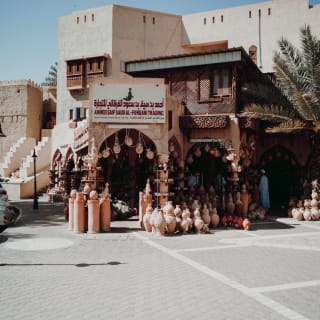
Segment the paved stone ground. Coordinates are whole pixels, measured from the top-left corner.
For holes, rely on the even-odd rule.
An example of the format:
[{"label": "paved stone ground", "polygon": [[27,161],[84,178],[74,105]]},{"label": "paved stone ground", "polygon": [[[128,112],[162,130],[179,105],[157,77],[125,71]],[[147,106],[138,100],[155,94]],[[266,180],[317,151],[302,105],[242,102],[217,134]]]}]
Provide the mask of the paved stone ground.
[{"label": "paved stone ground", "polygon": [[68,230],[68,225],[64,218],[62,204],[39,202],[39,210],[32,210],[32,202],[21,202],[15,204],[23,209],[23,214],[17,224],[0,234],[0,319],[159,319],[320,319],[319,297],[320,293],[320,247],[319,243],[320,222],[300,222],[286,218],[277,219],[273,218],[254,223],[251,231],[221,228],[202,235],[192,234],[160,237],[140,230],[138,221],[113,222],[111,232],[96,234],[76,234]]}]

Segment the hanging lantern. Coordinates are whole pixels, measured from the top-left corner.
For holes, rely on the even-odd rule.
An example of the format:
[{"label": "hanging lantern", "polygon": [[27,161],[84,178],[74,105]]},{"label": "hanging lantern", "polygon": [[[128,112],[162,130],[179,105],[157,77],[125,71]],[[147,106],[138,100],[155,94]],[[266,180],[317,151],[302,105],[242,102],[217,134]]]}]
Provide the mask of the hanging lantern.
[{"label": "hanging lantern", "polygon": [[136,147],[136,153],[139,154],[139,157],[141,153],[142,155],[143,150],[143,146],[141,142],[139,142]]},{"label": "hanging lantern", "polygon": [[144,149],[143,148],[143,144],[142,146],[140,131],[139,133],[139,138],[138,142],[136,146],[136,152],[139,156],[140,157],[141,153],[142,155]]},{"label": "hanging lantern", "polygon": [[133,143],[133,139],[129,136],[128,132],[125,137],[124,142],[126,145],[130,147],[130,145],[131,147]]},{"label": "hanging lantern", "polygon": [[173,152],[175,149],[173,142],[170,142],[169,145],[169,152]]},{"label": "hanging lantern", "polygon": [[107,148],[103,150],[102,153],[102,157],[104,158],[108,158],[110,155],[110,150],[111,149]]},{"label": "hanging lantern", "polygon": [[114,153],[117,155],[121,152],[121,147],[119,141],[117,133],[115,137],[115,142],[113,148]]},{"label": "hanging lantern", "polygon": [[154,157],[154,153],[149,147],[146,151],[146,155],[147,159],[152,160]]}]

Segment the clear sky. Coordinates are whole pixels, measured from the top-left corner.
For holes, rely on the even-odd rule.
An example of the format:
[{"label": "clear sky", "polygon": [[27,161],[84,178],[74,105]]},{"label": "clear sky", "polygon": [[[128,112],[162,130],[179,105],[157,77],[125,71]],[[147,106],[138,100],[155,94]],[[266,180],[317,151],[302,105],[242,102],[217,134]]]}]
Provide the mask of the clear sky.
[{"label": "clear sky", "polygon": [[[0,0],[0,80],[7,80],[30,79],[40,84],[45,80],[50,68],[57,59],[57,41],[58,17],[68,15],[74,11],[102,6],[112,4],[117,4],[182,15],[187,14],[212,10],[216,9],[255,3],[260,2],[264,2],[264,0]],[[311,0],[312,3],[320,3],[320,0]]]}]

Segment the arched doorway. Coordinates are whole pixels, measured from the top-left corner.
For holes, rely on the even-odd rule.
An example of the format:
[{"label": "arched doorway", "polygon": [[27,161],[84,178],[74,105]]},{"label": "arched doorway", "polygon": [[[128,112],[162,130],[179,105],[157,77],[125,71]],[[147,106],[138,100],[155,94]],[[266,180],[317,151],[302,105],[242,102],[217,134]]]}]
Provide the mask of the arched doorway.
[{"label": "arched doorway", "polygon": [[190,148],[186,156],[185,163],[185,173],[187,177],[187,182],[188,186],[204,186],[207,191],[212,185],[218,194],[222,194],[222,180],[225,175],[226,177],[227,167],[227,163],[225,160],[225,156],[227,152],[224,146],[218,142],[209,143],[205,142],[203,143],[197,143]]},{"label": "arched doorway", "polygon": [[289,198],[292,196],[297,196],[299,193],[298,187],[300,169],[293,152],[279,145],[272,148],[263,154],[260,161],[260,166],[266,170],[266,174],[269,180],[269,187],[270,203],[272,208],[283,208],[288,206]]},{"label": "arched doorway", "polygon": [[152,181],[154,178],[154,163],[156,156],[156,147],[152,140],[136,129],[122,129],[110,136],[101,144],[99,151],[99,157],[97,165],[102,168],[104,183],[109,182],[110,190],[113,199],[118,199],[127,202],[131,208],[138,207],[138,202],[139,192],[144,189],[148,178]]}]

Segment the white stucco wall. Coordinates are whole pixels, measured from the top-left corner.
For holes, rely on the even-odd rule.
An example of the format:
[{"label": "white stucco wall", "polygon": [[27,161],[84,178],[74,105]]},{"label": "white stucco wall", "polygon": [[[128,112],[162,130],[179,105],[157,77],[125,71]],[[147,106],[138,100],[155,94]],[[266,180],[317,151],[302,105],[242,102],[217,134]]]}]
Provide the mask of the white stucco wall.
[{"label": "white stucco wall", "polygon": [[[66,61],[83,57],[97,56],[101,56],[106,53],[112,55],[112,10],[113,6],[106,6],[97,8],[79,11],[75,12],[68,16],[60,17],[59,21],[58,40],[58,73],[57,96],[57,123],[62,123],[69,120],[69,109],[81,107],[83,100],[87,100],[89,96],[83,95],[79,95],[73,98],[66,86]],[[94,19],[92,21],[92,15],[94,15]],[[79,23],[76,22],[79,17]],[[86,23],[84,20],[86,16]]]},{"label": "white stucco wall", "polygon": [[[260,67],[259,28],[259,10],[261,10],[261,48],[262,72],[272,72],[272,60],[275,50],[279,51],[277,41],[283,36],[289,40],[296,46],[300,46],[300,36],[299,29],[306,24],[310,24],[313,35],[320,34],[320,5],[314,5],[313,8],[309,8],[309,0],[272,0],[265,2],[249,5],[186,15],[182,17],[186,35],[183,40],[184,44],[193,43],[197,43],[227,40],[230,48],[242,46],[247,51],[252,44],[258,47],[258,56],[257,63]],[[269,7],[271,11],[270,16],[268,12]],[[251,11],[251,18],[249,18],[249,11]],[[211,22],[214,16],[215,22]],[[206,24],[204,24],[204,18],[206,18]],[[223,15],[223,22],[220,20]]]}]

